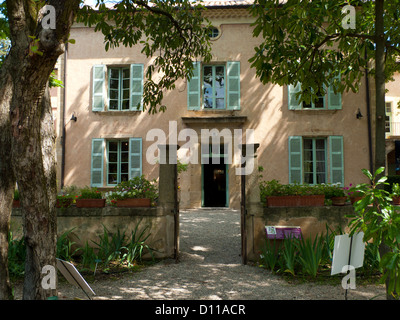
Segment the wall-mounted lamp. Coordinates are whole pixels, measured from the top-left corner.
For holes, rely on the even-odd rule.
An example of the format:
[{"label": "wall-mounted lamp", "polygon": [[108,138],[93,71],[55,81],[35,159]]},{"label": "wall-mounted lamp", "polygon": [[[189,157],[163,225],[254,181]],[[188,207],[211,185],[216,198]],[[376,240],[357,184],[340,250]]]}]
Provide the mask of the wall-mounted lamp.
[{"label": "wall-mounted lamp", "polygon": [[76,122],[77,120],[77,118],[73,112],[71,119],[69,120],[72,120]]},{"label": "wall-mounted lamp", "polygon": [[357,119],[361,119],[363,116],[360,110],[360,108],[358,108],[358,110],[356,114],[356,117]]}]

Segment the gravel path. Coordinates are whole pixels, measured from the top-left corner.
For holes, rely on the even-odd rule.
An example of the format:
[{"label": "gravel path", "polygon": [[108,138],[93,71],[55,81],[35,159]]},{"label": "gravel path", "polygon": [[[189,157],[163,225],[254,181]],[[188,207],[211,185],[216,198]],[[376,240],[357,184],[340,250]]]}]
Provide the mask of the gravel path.
[{"label": "gravel path", "polygon": [[[205,209],[181,211],[180,242],[181,252],[179,264],[171,259],[165,260],[138,273],[127,273],[120,276],[96,281],[89,283],[96,294],[94,299],[107,300],[187,300],[201,300],[205,299],[216,300],[263,300],[267,299],[292,300],[344,300],[344,290],[340,285],[290,284],[268,271],[255,266],[241,264],[240,249],[240,211],[225,209]],[[354,290],[349,290],[348,299],[366,300],[381,295],[376,299],[384,299],[384,286],[378,285],[359,286]],[[76,297],[83,299],[88,299],[81,290],[65,283],[60,283],[59,290],[60,297],[64,299],[72,299]]]}]

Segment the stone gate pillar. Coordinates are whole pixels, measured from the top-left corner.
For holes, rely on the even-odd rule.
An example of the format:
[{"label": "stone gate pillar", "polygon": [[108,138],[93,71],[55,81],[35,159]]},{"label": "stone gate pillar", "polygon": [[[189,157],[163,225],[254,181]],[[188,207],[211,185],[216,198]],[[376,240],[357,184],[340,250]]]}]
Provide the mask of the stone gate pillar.
[{"label": "stone gate pillar", "polygon": [[247,260],[256,261],[259,259],[259,253],[265,237],[264,227],[263,210],[260,200],[259,178],[258,169],[258,163],[257,150],[260,144],[256,144],[242,144],[242,153],[246,160],[247,159],[246,163],[248,166],[251,159],[253,161],[252,166],[245,171],[244,179],[245,205],[246,211],[244,212],[246,237],[245,246]]},{"label": "stone gate pillar", "polygon": [[177,259],[179,251],[179,209],[177,191],[177,151],[180,147],[176,145],[159,145],[160,164],[159,165],[159,194],[157,210],[159,215],[164,217],[163,222],[164,226],[159,226],[164,228],[166,243],[165,249],[167,250],[166,255]]}]

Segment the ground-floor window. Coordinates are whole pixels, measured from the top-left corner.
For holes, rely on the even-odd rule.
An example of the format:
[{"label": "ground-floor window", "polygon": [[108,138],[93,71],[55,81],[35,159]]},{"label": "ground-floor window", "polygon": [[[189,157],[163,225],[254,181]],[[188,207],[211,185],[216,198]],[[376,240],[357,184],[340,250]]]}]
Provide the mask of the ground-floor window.
[{"label": "ground-floor window", "polygon": [[318,184],[327,182],[326,160],[326,138],[303,138],[303,154],[304,158],[303,162],[304,170],[304,183],[311,184]]},{"label": "ground-floor window", "polygon": [[123,181],[126,181],[142,174],[142,138],[108,139],[97,138],[92,140],[91,161],[91,186],[95,187],[110,186],[114,186]]},{"label": "ground-floor window", "polygon": [[344,171],[343,148],[343,136],[313,137],[291,136],[289,139],[289,183],[296,183],[318,184],[323,183],[337,183],[344,184]]},{"label": "ground-floor window", "polygon": [[120,141],[107,141],[107,185],[115,185],[123,181],[129,180],[129,140],[124,140]]}]

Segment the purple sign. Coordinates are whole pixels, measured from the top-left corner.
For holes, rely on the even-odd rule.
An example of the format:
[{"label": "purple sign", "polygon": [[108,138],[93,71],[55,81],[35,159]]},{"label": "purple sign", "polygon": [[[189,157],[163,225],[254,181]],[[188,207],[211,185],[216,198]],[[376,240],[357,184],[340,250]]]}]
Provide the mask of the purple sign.
[{"label": "purple sign", "polygon": [[296,238],[301,239],[301,228],[297,226],[267,226],[265,227],[267,239],[279,239],[292,238]]}]

